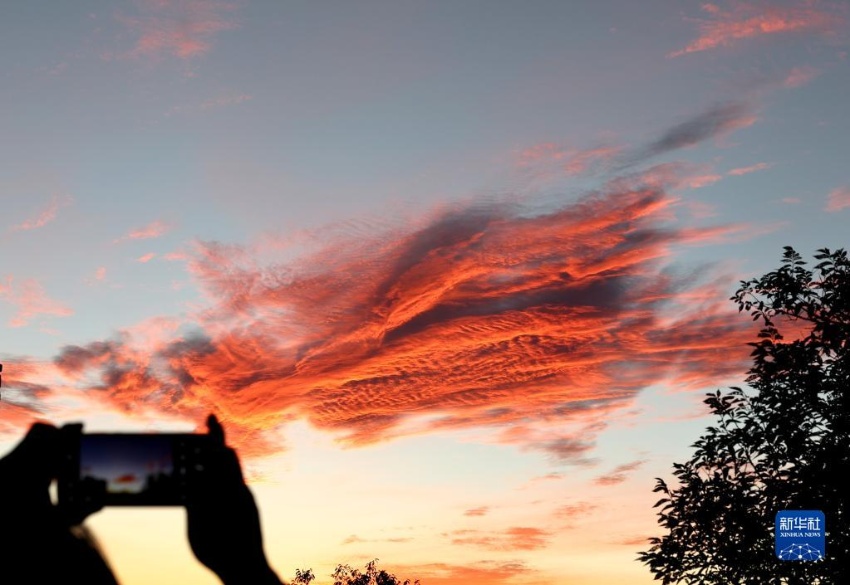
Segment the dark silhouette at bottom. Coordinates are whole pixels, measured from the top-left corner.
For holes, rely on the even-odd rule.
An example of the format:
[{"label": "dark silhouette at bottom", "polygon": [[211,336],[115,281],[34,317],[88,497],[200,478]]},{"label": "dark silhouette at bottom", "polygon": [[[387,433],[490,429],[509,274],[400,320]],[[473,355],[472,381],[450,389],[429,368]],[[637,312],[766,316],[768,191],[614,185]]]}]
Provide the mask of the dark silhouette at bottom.
[{"label": "dark silhouette at bottom", "polygon": [[[61,428],[36,422],[14,450],[0,460],[0,582],[5,585],[83,583],[90,585],[117,585],[117,580],[92,535],[81,523],[88,515],[101,509],[105,486],[78,500],[73,507],[53,505],[48,492],[51,481],[57,478],[62,462],[63,445],[82,432],[82,425],[66,425]],[[270,567],[264,553],[259,514],[254,498],[244,481],[239,460],[234,450],[226,446],[223,428],[212,414],[207,421],[210,446],[201,453],[199,463],[188,476],[186,508],[189,544],[198,561],[215,573],[225,585],[282,585],[281,581]]]}]

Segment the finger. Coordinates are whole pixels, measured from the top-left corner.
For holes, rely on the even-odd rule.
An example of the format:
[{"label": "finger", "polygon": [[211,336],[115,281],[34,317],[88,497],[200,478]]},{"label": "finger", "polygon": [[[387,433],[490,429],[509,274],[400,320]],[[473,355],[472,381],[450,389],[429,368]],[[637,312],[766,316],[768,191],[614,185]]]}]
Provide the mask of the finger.
[{"label": "finger", "polygon": [[221,445],[225,445],[225,438],[224,429],[214,414],[210,414],[207,419],[208,435],[213,441],[215,443]]}]

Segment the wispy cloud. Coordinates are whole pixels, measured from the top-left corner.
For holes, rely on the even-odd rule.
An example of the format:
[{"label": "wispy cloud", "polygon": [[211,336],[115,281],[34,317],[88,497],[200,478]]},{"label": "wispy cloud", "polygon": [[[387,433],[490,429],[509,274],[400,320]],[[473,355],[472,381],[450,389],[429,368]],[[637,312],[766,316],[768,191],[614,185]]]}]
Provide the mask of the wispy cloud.
[{"label": "wispy cloud", "polygon": [[165,234],[170,229],[170,225],[161,220],[156,220],[143,227],[131,229],[127,234],[113,240],[113,243],[118,243],[129,240],[151,239],[159,237]]},{"label": "wispy cloud", "polygon": [[496,551],[536,550],[546,547],[548,543],[549,533],[538,528],[530,527],[511,527],[503,531],[495,533],[476,530],[456,530],[450,534],[452,545],[470,545]]},{"label": "wispy cloud", "polygon": [[0,298],[10,303],[16,308],[16,312],[7,324],[11,327],[22,327],[28,325],[31,320],[40,315],[49,315],[62,317],[72,315],[73,311],[65,305],[48,297],[42,285],[36,279],[24,279],[17,284],[12,276],[7,276],[5,282],[0,284]]},{"label": "wispy cloud", "polygon": [[728,175],[735,176],[740,176],[767,169],[773,166],[771,163],[766,163],[762,162],[750,166],[737,168],[732,169],[727,172]]},{"label": "wispy cloud", "polygon": [[147,253],[136,259],[136,261],[142,263],[146,263],[153,259],[156,255],[157,254],[150,252],[152,253]]},{"label": "wispy cloud", "polygon": [[234,94],[222,95],[215,98],[211,98],[204,101],[199,105],[200,109],[204,111],[228,106],[242,103],[251,100],[253,96],[242,93],[240,94]]},{"label": "wispy cloud", "polygon": [[831,32],[844,18],[837,5],[810,1],[798,2],[790,6],[735,1],[731,3],[731,9],[724,9],[715,4],[706,3],[701,6],[706,16],[700,19],[689,19],[696,22],[700,36],[683,48],[669,53],[667,57],[677,57],[690,53],[730,46],[742,40],[768,36],[776,36],[792,33],[807,33],[822,34]]},{"label": "wispy cloud", "polygon": [[489,507],[485,506],[469,509],[464,512],[464,516],[468,516],[472,517],[483,516],[487,514],[489,510]]},{"label": "wispy cloud", "polygon": [[747,127],[753,124],[757,119],[749,105],[741,102],[728,102],[715,105],[687,120],[670,128],[655,140],[645,147],[644,154],[646,158],[667,153],[679,149],[692,147],[708,139],[729,134],[735,130]]},{"label": "wispy cloud", "polygon": [[118,16],[118,20],[130,30],[135,38],[135,45],[128,55],[135,57],[175,57],[181,59],[189,59],[206,54],[211,50],[214,37],[220,32],[236,28],[237,24],[233,17],[236,7],[235,3],[216,0],[137,0],[135,4],[137,9],[135,14]]},{"label": "wispy cloud", "polygon": [[579,503],[563,505],[556,509],[554,513],[556,517],[566,518],[570,520],[576,520],[591,514],[595,510],[599,508],[599,505],[588,502],[577,502]]},{"label": "wispy cloud", "polygon": [[841,210],[850,206],[850,186],[841,186],[830,192],[827,199],[826,210],[832,212]]},{"label": "wispy cloud", "polygon": [[192,104],[174,106],[166,112],[165,116],[170,116],[178,114],[187,114],[195,112],[207,112],[240,104],[252,100],[254,97],[246,93],[226,93]]},{"label": "wispy cloud", "polygon": [[820,74],[820,71],[813,67],[805,66],[803,67],[795,67],[790,71],[783,81],[783,85],[787,88],[794,88],[802,86],[808,83]]},{"label": "wispy cloud", "polygon": [[551,142],[536,145],[522,150],[517,157],[517,164],[520,168],[538,171],[551,169],[552,167],[559,168],[565,175],[574,176],[604,170],[615,160],[622,150],[620,146],[599,146],[585,149],[567,148]]},{"label": "wispy cloud", "polygon": [[53,221],[61,208],[70,205],[72,201],[71,197],[55,195],[50,200],[35,216],[25,220],[19,224],[13,226],[12,229],[16,231],[30,230],[40,228]]},{"label": "wispy cloud", "polygon": [[620,465],[619,465],[610,472],[598,477],[593,481],[598,485],[603,485],[603,486],[619,484],[626,480],[629,473],[636,470],[647,462],[644,460],[640,460]]},{"label": "wispy cloud", "polygon": [[[682,149],[694,147],[708,140],[725,138],[737,130],[751,126],[758,119],[749,103],[737,101],[714,104],[663,131],[656,137],[634,147],[616,146],[604,146],[585,149],[566,148],[553,142],[546,142],[521,150],[517,156],[517,167],[541,174],[553,174],[553,169],[559,169],[562,174],[569,176],[593,173],[615,176],[627,169],[645,163],[651,159]],[[704,172],[700,175],[689,172],[689,188],[699,188],[721,179],[720,175]],[[681,169],[688,168],[692,171],[697,167],[683,163],[674,163]]]}]

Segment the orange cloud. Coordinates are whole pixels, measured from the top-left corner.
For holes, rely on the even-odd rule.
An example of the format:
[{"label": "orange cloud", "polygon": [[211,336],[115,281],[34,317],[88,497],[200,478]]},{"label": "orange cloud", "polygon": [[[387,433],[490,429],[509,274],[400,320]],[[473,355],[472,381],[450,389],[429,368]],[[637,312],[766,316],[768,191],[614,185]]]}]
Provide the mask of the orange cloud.
[{"label": "orange cloud", "polygon": [[685,54],[730,46],[736,42],[746,39],[792,33],[829,33],[843,20],[836,7],[816,2],[803,2],[796,6],[784,6],[733,2],[731,10],[724,10],[713,4],[704,4],[701,9],[709,15],[704,19],[693,19],[698,25],[700,36],[682,49],[670,53],[667,57],[677,57]]},{"label": "orange cloud", "polygon": [[555,517],[561,517],[573,520],[589,515],[589,514],[600,507],[598,505],[587,502],[580,502],[575,504],[570,504],[562,506],[556,509],[554,513]]},{"label": "orange cloud", "polygon": [[838,211],[845,208],[850,207],[850,186],[843,186],[835,189],[829,193],[827,201],[826,210],[831,212]]},{"label": "orange cloud", "polygon": [[53,196],[47,205],[34,217],[26,220],[12,227],[13,230],[17,231],[30,230],[40,228],[46,225],[55,219],[59,209],[68,205],[71,203],[71,198],[66,196],[65,197]]},{"label": "orange cloud", "polygon": [[211,50],[212,40],[217,33],[236,28],[236,24],[231,18],[231,14],[236,8],[235,4],[216,0],[141,0],[137,2],[138,14],[131,16],[122,15],[117,18],[136,35],[135,46],[128,56],[139,57],[157,57],[170,56],[182,59],[188,59],[206,54]]},{"label": "orange cloud", "polygon": [[123,236],[114,240],[113,243],[117,243],[128,240],[145,239],[150,239],[159,237],[165,234],[170,227],[168,224],[160,220],[157,220],[141,228],[133,229]]},{"label": "orange cloud", "polygon": [[490,507],[484,506],[480,507],[469,509],[464,512],[464,516],[468,516],[472,517],[483,516],[487,514]]},{"label": "orange cloud", "polygon": [[531,527],[511,527],[499,533],[494,534],[476,530],[457,530],[451,533],[451,543],[457,545],[470,545],[496,551],[536,550],[547,547],[549,533],[540,529]]},{"label": "orange cloud", "polygon": [[527,580],[535,573],[523,563],[517,562],[482,561],[468,565],[452,565],[444,563],[434,563],[422,565],[405,565],[397,568],[391,567],[393,573],[414,575],[427,585],[467,585],[471,583],[485,583],[493,585],[516,583],[517,578],[522,578],[523,585],[543,585],[551,582],[547,580]]},{"label": "orange cloud", "polygon": [[5,285],[0,284],[0,299],[4,299],[16,307],[17,311],[8,323],[9,327],[19,327],[26,326],[30,320],[40,315],[67,316],[72,315],[73,311],[63,304],[48,297],[42,285],[36,279],[26,279],[16,285],[12,276],[7,276]]},{"label": "orange cloud", "polygon": [[134,474],[124,474],[114,479],[113,482],[118,484],[131,483],[138,481],[138,477]]},{"label": "orange cloud", "polygon": [[153,259],[156,255],[155,253],[148,253],[136,259],[138,262],[142,263],[146,263]]},{"label": "orange cloud", "polygon": [[[509,203],[449,208],[421,221],[384,232],[330,235],[316,251],[285,263],[261,262],[248,246],[198,243],[188,265],[212,304],[196,316],[195,333],[182,335],[175,330],[161,339],[141,342],[132,336],[63,349],[55,364],[74,380],[100,379],[94,396],[129,412],[131,404],[199,420],[214,410],[227,425],[229,440],[250,456],[280,448],[268,440],[267,431],[294,418],[302,418],[354,445],[390,439],[405,433],[450,428],[519,428],[537,423],[599,418],[628,404],[641,389],[660,382],[695,387],[744,373],[752,330],[727,301],[730,280],[696,282],[692,275],[679,274],[668,264],[672,247],[726,238],[735,232],[727,226],[695,229],[674,227],[668,222],[674,202],[660,187],[624,183],[555,209],[528,209]],[[596,426],[581,432],[530,431],[503,435],[500,440],[543,451],[558,460],[586,464]]]}]

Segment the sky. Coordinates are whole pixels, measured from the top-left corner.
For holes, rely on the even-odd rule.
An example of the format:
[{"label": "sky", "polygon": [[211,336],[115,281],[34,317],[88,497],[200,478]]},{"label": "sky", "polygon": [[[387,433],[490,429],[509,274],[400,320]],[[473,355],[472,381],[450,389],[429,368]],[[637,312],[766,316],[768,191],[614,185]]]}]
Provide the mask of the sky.
[{"label": "sky", "polygon": [[[322,585],[339,562],[361,567],[367,562],[429,585],[650,584],[653,576],[635,558],[658,530],[653,478],[668,478],[710,420],[704,393],[744,381],[754,326],[729,299],[741,281],[777,268],[786,244],[810,258],[817,248],[845,248],[850,220],[849,5],[825,0],[697,2],[668,0],[571,2],[432,1],[278,2],[267,0],[80,0],[18,3],[5,8],[0,33],[0,360],[4,364],[0,422],[0,454],[9,450],[33,421],[80,422],[91,432],[199,432],[208,412],[217,414],[240,457],[262,513],[267,555],[282,578],[311,567]],[[218,582],[191,554],[181,509],[108,509],[88,519],[122,585]]]}]

